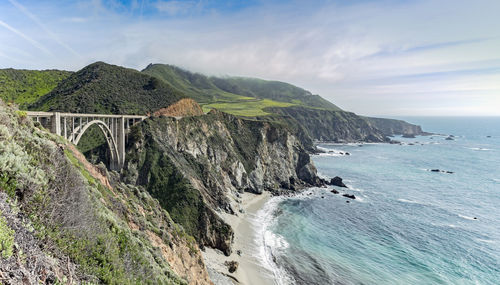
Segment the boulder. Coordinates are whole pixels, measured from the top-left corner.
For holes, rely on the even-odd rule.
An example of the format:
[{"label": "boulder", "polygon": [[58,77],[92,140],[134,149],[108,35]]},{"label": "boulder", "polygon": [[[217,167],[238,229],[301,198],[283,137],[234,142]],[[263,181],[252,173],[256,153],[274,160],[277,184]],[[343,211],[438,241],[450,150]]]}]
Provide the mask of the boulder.
[{"label": "boulder", "polygon": [[233,273],[237,270],[239,263],[236,261],[228,261],[224,262],[224,265],[228,267],[228,271],[231,273]]},{"label": "boulder", "polygon": [[333,189],[330,191],[334,194],[339,194],[339,191],[335,190],[337,189]]},{"label": "boulder", "polygon": [[354,195],[350,194],[344,194],[341,196],[352,199],[356,199],[356,197]]},{"label": "boulder", "polygon": [[347,188],[347,186],[342,182],[342,178],[341,178],[337,176],[333,178],[330,181],[330,185],[341,187],[343,187]]},{"label": "boulder", "polygon": [[405,138],[415,138],[415,135],[413,134],[403,134],[402,137]]}]

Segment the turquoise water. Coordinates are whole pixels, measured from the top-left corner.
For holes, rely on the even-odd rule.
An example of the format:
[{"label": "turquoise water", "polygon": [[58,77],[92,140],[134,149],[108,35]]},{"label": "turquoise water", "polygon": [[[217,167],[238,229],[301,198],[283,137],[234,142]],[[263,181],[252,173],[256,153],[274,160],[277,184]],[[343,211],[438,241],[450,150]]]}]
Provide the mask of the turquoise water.
[{"label": "turquoise water", "polygon": [[[347,198],[330,193],[329,189],[311,189],[294,198],[275,198],[266,209],[273,219],[267,219],[264,241],[266,254],[276,261],[275,273],[282,283],[311,284],[500,284],[500,118],[405,118],[410,122],[420,124],[425,131],[454,135],[456,140],[450,141],[441,136],[418,137],[414,139],[393,138],[402,141],[404,145],[377,144],[349,145],[320,144],[320,147],[338,152],[350,152],[349,156],[334,154],[314,156],[313,160],[321,175],[328,177],[341,176],[350,189],[336,188],[342,193],[353,194],[358,198],[347,203]],[[454,174],[431,172],[430,168],[454,172]]]}]

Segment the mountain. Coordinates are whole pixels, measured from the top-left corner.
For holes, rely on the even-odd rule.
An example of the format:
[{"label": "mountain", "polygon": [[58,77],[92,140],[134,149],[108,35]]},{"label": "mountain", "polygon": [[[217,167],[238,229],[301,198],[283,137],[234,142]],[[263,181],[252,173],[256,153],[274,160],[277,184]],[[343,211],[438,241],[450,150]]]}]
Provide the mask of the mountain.
[{"label": "mountain", "polygon": [[[174,66],[162,64],[149,64],[142,72],[156,77],[170,84],[208,109],[216,108],[237,115],[246,115],[250,116],[266,114],[255,113],[256,111],[269,106],[284,107],[294,105],[312,107],[333,110],[341,110],[337,106],[317,95],[313,95],[308,91],[290,84],[276,81],[268,81],[254,78],[234,77],[210,77],[197,73],[193,73]],[[243,112],[234,112],[239,110]]]},{"label": "mountain", "polygon": [[25,108],[30,104],[35,102],[42,96],[48,93],[58,85],[63,80],[72,74],[73,72],[57,70],[21,70],[8,68],[10,69],[0,69],[0,98],[6,102],[12,102],[18,104],[21,108]]},{"label": "mountain", "polygon": [[235,77],[220,78],[212,77],[212,80],[216,86],[225,91],[244,95],[245,96],[263,99],[270,99],[275,101],[291,103],[296,105],[331,110],[341,110],[341,109],[329,101],[324,99],[318,95],[313,95],[311,92],[287,83],[276,81],[269,81],[255,78]]},{"label": "mountain", "polygon": [[205,111],[216,109],[238,116],[256,118],[260,120],[280,122],[293,127],[297,131],[296,135],[302,139],[306,146],[308,138],[320,141],[352,142],[357,141],[383,142],[388,140],[384,136],[398,134],[425,134],[420,127],[398,120],[362,117],[350,112],[343,111],[335,105],[318,95],[314,95],[308,91],[290,84],[276,81],[268,81],[254,78],[234,77],[210,77],[197,73],[193,73],[172,65],[158,64],[149,64],[142,72],[156,77],[173,86],[202,105]]},{"label": "mountain", "polygon": [[58,86],[29,107],[31,110],[60,111],[82,113],[146,114],[171,105],[186,96],[184,94],[161,80],[135,70],[108,64],[101,62],[96,62],[71,75],[61,82]]}]

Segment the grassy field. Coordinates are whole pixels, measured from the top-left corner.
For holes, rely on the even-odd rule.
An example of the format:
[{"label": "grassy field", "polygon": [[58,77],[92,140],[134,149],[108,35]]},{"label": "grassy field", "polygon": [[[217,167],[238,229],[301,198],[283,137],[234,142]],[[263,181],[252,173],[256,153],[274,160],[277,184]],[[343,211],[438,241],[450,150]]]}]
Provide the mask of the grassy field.
[{"label": "grassy field", "polygon": [[234,102],[219,102],[202,105],[204,112],[208,112],[212,109],[217,109],[224,112],[239,116],[253,117],[258,116],[263,116],[271,114],[262,110],[267,107],[287,107],[297,105],[292,103],[280,102],[267,99],[254,99],[252,100],[245,100]]}]

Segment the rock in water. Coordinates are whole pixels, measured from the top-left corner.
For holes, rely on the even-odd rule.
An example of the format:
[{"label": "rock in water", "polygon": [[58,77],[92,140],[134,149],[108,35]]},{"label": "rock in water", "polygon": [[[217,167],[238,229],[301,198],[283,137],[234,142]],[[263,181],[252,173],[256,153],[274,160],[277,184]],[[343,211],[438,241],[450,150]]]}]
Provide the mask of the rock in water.
[{"label": "rock in water", "polygon": [[344,194],[341,196],[347,197],[345,198],[356,199],[355,195],[349,194]]},{"label": "rock in water", "polygon": [[330,191],[334,194],[339,194],[339,191],[335,190],[337,189],[333,189]]},{"label": "rock in water", "polygon": [[433,169],[430,171],[435,172],[440,172],[440,170],[438,169]]},{"label": "rock in water", "polygon": [[341,178],[337,176],[333,178],[330,181],[330,185],[338,186],[339,187],[343,187],[347,188],[347,186],[342,182],[342,178]]},{"label": "rock in water", "polygon": [[450,135],[450,136],[445,139],[446,140],[454,140],[453,136]]},{"label": "rock in water", "polygon": [[415,138],[415,135],[413,134],[403,134],[402,137],[405,138]]},{"label": "rock in water", "polygon": [[227,261],[223,264],[226,265],[228,267],[228,271],[231,273],[235,272],[237,270],[239,263],[236,261]]}]

